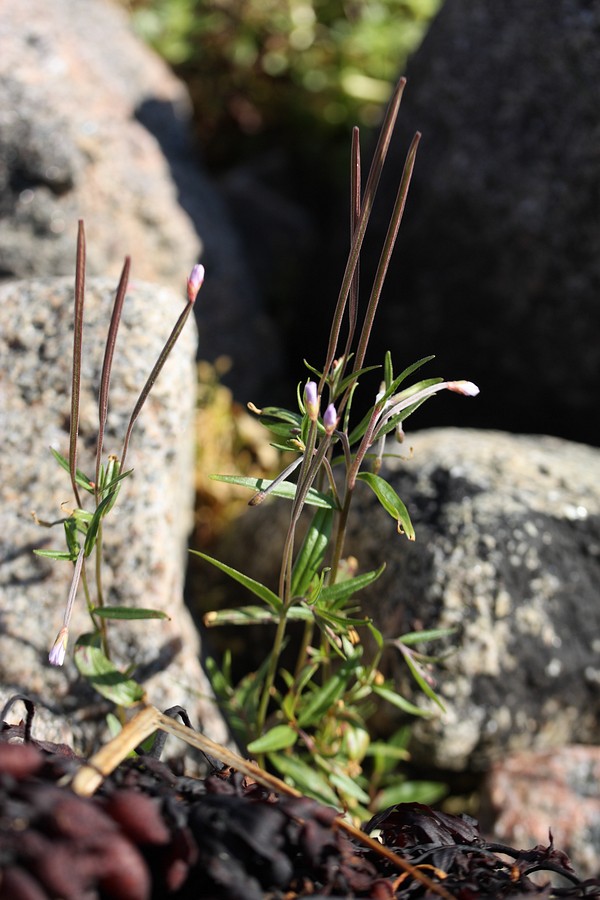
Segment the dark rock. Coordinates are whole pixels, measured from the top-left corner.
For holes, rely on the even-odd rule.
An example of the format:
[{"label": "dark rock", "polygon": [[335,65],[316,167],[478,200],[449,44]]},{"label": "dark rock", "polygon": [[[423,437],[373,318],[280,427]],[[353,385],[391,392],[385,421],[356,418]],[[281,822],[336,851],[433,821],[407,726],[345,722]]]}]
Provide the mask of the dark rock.
[{"label": "dark rock", "polygon": [[[381,185],[382,203],[374,220],[365,261],[378,255],[407,147],[416,129],[423,134],[399,240],[384,293],[371,358],[377,363],[385,349],[393,349],[398,367],[435,352],[443,376],[472,378],[485,393],[486,402],[461,411],[461,424],[529,433],[546,433],[597,445],[600,441],[597,395],[600,384],[600,318],[597,311],[600,282],[600,171],[598,111],[600,100],[600,7],[581,0],[550,0],[544,3],[447,0],[422,45],[408,65],[408,82],[390,155]],[[423,410],[422,423],[452,424],[450,406],[443,410]]]}]

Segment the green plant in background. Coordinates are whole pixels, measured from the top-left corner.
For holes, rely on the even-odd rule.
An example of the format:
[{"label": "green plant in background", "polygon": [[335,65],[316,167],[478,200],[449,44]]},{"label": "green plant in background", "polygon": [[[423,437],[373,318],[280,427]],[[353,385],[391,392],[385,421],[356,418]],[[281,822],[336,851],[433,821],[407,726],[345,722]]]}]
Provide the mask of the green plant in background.
[{"label": "green plant in background", "polygon": [[[100,694],[111,700],[120,708],[132,706],[144,698],[144,689],[126,672],[120,671],[111,660],[107,620],[167,618],[166,614],[157,610],[108,605],[105,601],[102,583],[102,537],[104,520],[115,505],[123,480],[133,472],[124,468],[133,427],[152,388],[187,320],[203,281],[204,271],[203,266],[195,266],[188,280],[188,300],[154,366],[132,411],[126,431],[121,456],[109,455],[105,464],[102,460],[112,363],[129,277],[130,259],[126,258],[117,290],[107,337],[99,389],[98,427],[94,479],[89,478],[77,466],[85,287],[85,233],[82,221],[78,230],[74,315],[74,338],[71,395],[70,436],[68,458],[52,449],[56,461],[69,473],[76,506],[58,523],[64,526],[67,550],[35,550],[37,555],[53,559],[68,560],[75,566],[61,627],[49,654],[49,663],[60,666],[64,662],[69,636],[70,621],[78,588],[82,584],[93,627],[92,631],[81,636],[75,641],[74,660],[80,672]],[[93,577],[94,589],[90,586],[86,563],[93,555],[94,559]],[[90,495],[92,510],[84,509],[81,491]]]},{"label": "green plant in background", "polygon": [[[408,787],[389,777],[398,761],[406,757],[406,736],[404,731],[384,746],[370,741],[367,719],[382,699],[413,715],[425,713],[396,692],[393,683],[383,677],[378,667],[386,642],[374,623],[361,614],[357,592],[376,581],[384,567],[357,575],[355,560],[344,558],[344,543],[351,504],[358,482],[365,484],[397,524],[398,531],[412,541],[415,536],[407,509],[389,483],[379,474],[388,435],[403,439],[402,422],[433,394],[444,389],[474,397],[479,389],[470,382],[427,378],[405,388],[405,381],[432,357],[419,360],[395,376],[389,352],[384,359],[382,385],[368,413],[356,424],[351,424],[352,401],[362,375],[378,367],[365,366],[365,357],[384,280],[403,213],[420,135],[416,135],[409,149],[379,263],[359,328],[358,268],[361,248],[405,84],[402,78],[392,96],[363,194],[361,185],[358,129],[354,130],[351,157],[351,247],[332,322],[327,353],[322,370],[306,364],[311,374],[303,389],[299,385],[296,411],[275,407],[255,409],[263,425],[275,435],[275,447],[295,453],[295,460],[274,480],[219,475],[214,477],[253,489],[250,505],[260,504],[269,493],[291,501],[291,515],[284,546],[277,592],[218,560],[195,550],[196,554],[230,576],[258,599],[258,604],[210,613],[204,618],[207,626],[273,624],[273,643],[261,667],[233,685],[230,655],[219,669],[214,659],[207,662],[212,684],[240,744],[288,778],[301,792],[361,815],[406,798]],[[431,659],[416,651],[414,646],[443,634],[439,631],[409,634],[394,642],[422,691],[441,707],[427,675]],[[302,632],[294,665],[287,669],[281,662],[291,623],[300,623]],[[296,535],[303,508],[313,508],[312,518],[301,544]],[[360,632],[368,634],[377,649],[368,659]],[[430,800],[439,786],[423,785],[419,799]],[[366,777],[362,768],[367,757],[373,758],[373,780]],[[410,785],[410,798],[415,799],[415,785]],[[297,470],[296,482],[288,479]]]},{"label": "green plant in background", "polygon": [[380,109],[389,99],[398,73],[416,47],[443,0],[129,0],[134,26],[187,83],[195,105],[209,162],[220,166],[240,156],[240,144],[268,133],[270,146],[287,139],[290,145],[311,156],[334,134],[348,134],[352,125],[371,126],[380,121]]}]

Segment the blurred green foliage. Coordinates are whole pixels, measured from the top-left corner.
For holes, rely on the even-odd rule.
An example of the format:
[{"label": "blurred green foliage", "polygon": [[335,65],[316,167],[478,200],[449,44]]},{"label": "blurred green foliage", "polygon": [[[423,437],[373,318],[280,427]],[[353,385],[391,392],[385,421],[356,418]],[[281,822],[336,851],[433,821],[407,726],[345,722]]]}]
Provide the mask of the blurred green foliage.
[{"label": "blurred green foliage", "polygon": [[303,155],[348,132],[353,125],[374,127],[409,54],[416,48],[443,0],[128,0],[135,28],[171,65],[189,86],[209,166],[222,168],[262,147],[272,145],[274,138]]}]

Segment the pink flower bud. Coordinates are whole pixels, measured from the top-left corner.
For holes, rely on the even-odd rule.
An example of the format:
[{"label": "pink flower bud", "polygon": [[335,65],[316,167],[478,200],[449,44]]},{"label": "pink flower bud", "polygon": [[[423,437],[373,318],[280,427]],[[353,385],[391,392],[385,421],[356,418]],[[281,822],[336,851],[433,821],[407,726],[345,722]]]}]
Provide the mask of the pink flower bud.
[{"label": "pink flower bud", "polygon": [[187,294],[189,302],[193,304],[202,285],[204,280],[205,274],[204,266],[200,264],[196,264],[192,269],[187,281]]},{"label": "pink flower bud", "polygon": [[304,398],[306,410],[309,417],[312,421],[316,421],[319,415],[320,399],[318,396],[318,385],[313,381],[308,381],[305,386],[304,393]]},{"label": "pink flower bud", "polygon": [[323,423],[325,430],[328,435],[331,435],[337,426],[338,418],[334,404],[329,404],[323,417]]},{"label": "pink flower bud", "polygon": [[68,640],[68,628],[63,626],[57,636],[49,654],[49,661],[51,665],[58,666],[62,666],[64,662]]},{"label": "pink flower bud", "polygon": [[448,390],[456,392],[463,395],[473,397],[478,395],[480,391],[477,385],[470,381],[462,380],[458,381],[454,381],[448,382],[446,386]]}]

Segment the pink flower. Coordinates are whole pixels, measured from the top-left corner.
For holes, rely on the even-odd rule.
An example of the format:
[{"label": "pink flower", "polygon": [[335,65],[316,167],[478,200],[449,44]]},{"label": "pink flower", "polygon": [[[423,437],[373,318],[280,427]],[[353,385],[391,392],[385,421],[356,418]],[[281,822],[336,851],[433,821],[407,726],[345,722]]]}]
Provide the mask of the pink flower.
[{"label": "pink flower", "polygon": [[193,304],[203,283],[205,275],[205,271],[204,266],[200,264],[196,264],[192,269],[187,281],[187,294],[189,302]]},{"label": "pink flower", "polygon": [[55,666],[62,666],[64,662],[68,640],[68,628],[63,625],[57,636],[49,654],[49,662]]}]

